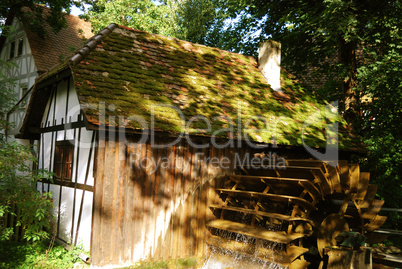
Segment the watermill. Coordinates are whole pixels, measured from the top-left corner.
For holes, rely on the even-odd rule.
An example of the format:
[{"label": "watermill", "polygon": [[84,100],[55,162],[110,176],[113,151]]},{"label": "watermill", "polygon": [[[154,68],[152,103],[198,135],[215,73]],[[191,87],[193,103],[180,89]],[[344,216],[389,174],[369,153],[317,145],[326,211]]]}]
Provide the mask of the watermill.
[{"label": "watermill", "polygon": [[336,244],[335,238],[341,232],[350,230],[359,232],[365,235],[370,239],[370,233],[380,227],[385,222],[386,217],[378,215],[384,201],[375,199],[377,186],[369,183],[369,173],[361,172],[358,164],[349,164],[345,161],[334,163],[315,160],[287,160],[284,167],[245,166],[239,167],[237,174],[226,177],[224,187],[216,189],[220,196],[222,203],[209,205],[216,218],[208,223],[207,227],[212,234],[207,244],[214,251],[220,251],[226,255],[239,255],[291,268],[306,268],[310,263],[308,257],[315,253],[316,257],[323,257],[323,249],[327,246],[332,246]]}]

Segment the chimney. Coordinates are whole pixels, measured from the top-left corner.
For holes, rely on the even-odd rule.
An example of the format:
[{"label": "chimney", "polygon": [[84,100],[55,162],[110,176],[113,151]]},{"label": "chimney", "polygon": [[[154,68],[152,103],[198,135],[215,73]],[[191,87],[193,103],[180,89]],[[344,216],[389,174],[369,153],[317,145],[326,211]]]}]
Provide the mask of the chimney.
[{"label": "chimney", "polygon": [[278,42],[272,40],[268,40],[261,44],[259,48],[258,63],[258,67],[274,91],[282,92],[280,84],[280,72],[281,50],[281,44]]}]

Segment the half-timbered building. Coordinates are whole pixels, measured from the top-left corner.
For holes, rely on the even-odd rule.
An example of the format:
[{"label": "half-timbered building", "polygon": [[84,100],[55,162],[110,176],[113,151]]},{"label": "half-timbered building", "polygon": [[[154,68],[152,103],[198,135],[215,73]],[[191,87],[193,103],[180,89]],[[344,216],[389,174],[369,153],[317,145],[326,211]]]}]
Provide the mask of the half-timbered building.
[{"label": "half-timbered building", "polygon": [[[90,23],[72,15],[65,14],[65,18],[68,26],[57,33],[54,33],[50,25],[44,23],[44,28],[46,32],[45,37],[41,37],[35,32],[21,22],[11,14],[4,23],[9,29],[7,36],[3,35],[0,38],[0,59],[4,62],[13,62],[15,66],[2,70],[3,74],[9,78],[15,79],[14,91],[16,99],[16,104],[8,114],[7,119],[14,124],[12,129],[7,134],[13,137],[16,134],[21,126],[29,98],[30,90],[38,76],[46,72],[54,66],[61,63],[64,57],[70,54],[75,49],[83,45],[85,38],[89,38],[92,36]],[[43,6],[43,17],[48,16],[50,12],[49,8]]]},{"label": "half-timbered building", "polygon": [[[42,192],[53,191],[56,220],[57,237],[66,242],[90,246],[93,266],[127,264],[143,260],[157,260],[201,256],[207,251],[206,240],[211,236],[205,225],[216,216],[209,206],[219,203],[219,196],[215,190],[225,184],[224,176],[231,175],[241,166],[246,166],[265,158],[275,175],[279,173],[275,167],[285,167],[287,158],[311,158],[306,148],[313,150],[324,149],[334,141],[344,158],[360,147],[345,123],[336,113],[336,108],[305,93],[301,84],[284,71],[275,73],[278,63],[261,57],[269,57],[278,60],[280,52],[275,42],[267,42],[260,49],[261,54],[258,62],[251,57],[131,29],[113,24],[97,34],[63,63],[43,74],[34,86],[28,109],[21,132],[21,137],[38,140],[39,167],[55,172],[54,182],[41,182],[37,189]],[[280,172],[282,176],[292,177],[292,169]],[[331,133],[326,126],[337,123],[337,129]],[[292,203],[292,199],[277,196],[288,204]],[[280,79],[275,90],[270,86]],[[312,207],[303,201],[302,206]]]}]

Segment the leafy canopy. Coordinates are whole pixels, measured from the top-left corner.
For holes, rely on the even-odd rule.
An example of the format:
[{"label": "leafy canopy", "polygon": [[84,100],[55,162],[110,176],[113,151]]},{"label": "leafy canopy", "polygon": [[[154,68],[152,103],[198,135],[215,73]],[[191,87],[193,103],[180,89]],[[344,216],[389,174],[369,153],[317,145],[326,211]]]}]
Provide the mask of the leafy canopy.
[{"label": "leafy canopy", "polygon": [[214,44],[211,40],[210,35],[213,29],[221,25],[224,17],[221,9],[216,8],[219,0],[185,0],[181,1],[173,0],[154,1],[150,0],[142,0],[138,1],[128,0],[118,0],[114,1],[106,0],[100,0],[96,1],[86,1],[91,6],[82,17],[90,21],[95,32],[101,30],[111,23],[115,23],[135,29],[171,37],[174,37],[196,43],[207,44]]},{"label": "leafy canopy", "polygon": [[[26,27],[38,34],[40,37],[45,38],[46,32],[43,24],[48,23],[56,33],[66,27],[67,27],[67,22],[63,16],[63,12],[70,13],[70,7],[74,4],[78,5],[79,3],[73,0],[47,0],[43,1],[39,0],[0,0],[0,16],[3,20],[11,15],[12,15],[19,19],[24,25]],[[43,8],[39,5],[44,5],[50,8],[50,13],[45,13]],[[2,25],[3,31],[8,29]]]}]

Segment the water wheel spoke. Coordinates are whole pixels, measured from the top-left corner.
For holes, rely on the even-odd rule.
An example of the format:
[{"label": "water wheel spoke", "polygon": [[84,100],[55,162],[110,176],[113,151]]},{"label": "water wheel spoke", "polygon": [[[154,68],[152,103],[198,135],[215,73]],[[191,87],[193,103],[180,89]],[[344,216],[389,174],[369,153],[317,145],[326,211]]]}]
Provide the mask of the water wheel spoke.
[{"label": "water wheel spoke", "polygon": [[284,195],[265,193],[250,191],[231,190],[225,189],[216,189],[216,191],[233,195],[243,196],[247,196],[259,198],[263,198],[268,200],[280,202],[284,202],[293,203],[301,206],[308,210],[316,210],[317,208],[311,203],[305,200],[298,197],[296,197]]},{"label": "water wheel spoke", "polygon": [[324,195],[332,194],[333,192],[333,191],[327,177],[322,170],[323,169],[311,169],[311,173],[313,174],[315,179],[319,182],[322,188]]},{"label": "water wheel spoke", "polygon": [[307,181],[303,180],[304,181],[299,181],[299,184],[306,190],[307,190],[311,197],[313,198],[314,202],[316,202],[320,200],[324,200],[324,196],[323,195],[311,181]]},{"label": "water wheel spoke", "polygon": [[238,207],[226,206],[214,205],[210,205],[211,208],[216,209],[223,209],[228,211],[232,211],[239,212],[247,214],[252,214],[259,215],[265,217],[276,219],[283,221],[292,222],[307,222],[312,225],[314,225],[313,221],[309,219],[298,217],[294,217],[287,215],[275,213],[271,213],[263,211],[256,211],[252,209],[247,209]]},{"label": "water wheel spoke", "polygon": [[258,227],[253,227],[250,225],[245,224],[226,220],[222,220],[213,220],[208,223],[207,227],[244,235],[249,237],[266,240],[272,242],[284,244],[288,244],[293,241],[297,239],[301,238],[305,236],[305,234],[297,233],[287,234],[283,231],[274,231],[268,230],[264,228]]},{"label": "water wheel spoke", "polygon": [[241,203],[234,198],[236,197],[232,197],[228,196],[226,199],[224,204],[226,205],[237,206],[241,206]]},{"label": "water wheel spoke", "polygon": [[306,167],[311,167],[322,168],[324,164],[324,162],[320,160],[306,159],[287,159],[286,162],[287,166],[291,166]]},{"label": "water wheel spoke", "polygon": [[237,175],[233,175],[229,177],[231,181],[238,182],[253,182],[262,182],[277,189],[279,185],[284,188],[297,188],[297,185],[301,186],[304,189],[308,190],[314,200],[321,200],[325,197],[323,195],[311,180],[306,179],[294,178],[273,177],[261,176],[249,176]]}]

